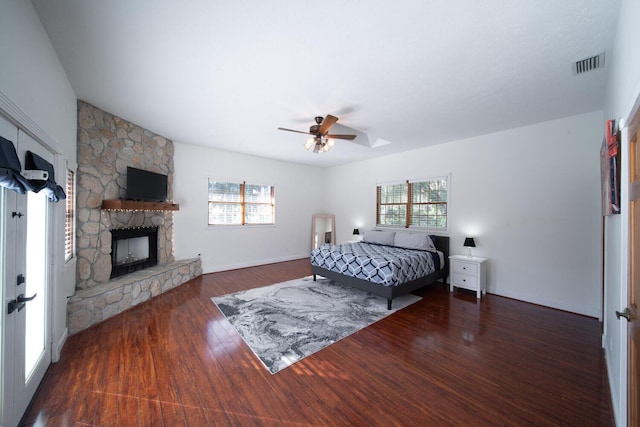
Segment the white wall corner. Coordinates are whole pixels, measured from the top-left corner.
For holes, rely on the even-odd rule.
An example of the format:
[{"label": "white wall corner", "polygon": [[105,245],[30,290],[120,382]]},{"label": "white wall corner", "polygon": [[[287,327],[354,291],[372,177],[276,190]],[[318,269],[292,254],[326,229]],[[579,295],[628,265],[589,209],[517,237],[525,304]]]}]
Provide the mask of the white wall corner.
[{"label": "white wall corner", "polygon": [[52,349],[52,361],[53,363],[57,363],[60,359],[62,349],[65,343],[68,336],[68,328],[65,327],[65,328],[59,340],[55,344]]}]

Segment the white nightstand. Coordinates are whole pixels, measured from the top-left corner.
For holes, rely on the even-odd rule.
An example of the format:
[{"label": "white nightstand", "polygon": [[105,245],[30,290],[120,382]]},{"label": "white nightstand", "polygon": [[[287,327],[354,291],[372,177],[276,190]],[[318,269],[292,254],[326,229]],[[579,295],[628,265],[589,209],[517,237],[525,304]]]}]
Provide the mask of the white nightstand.
[{"label": "white nightstand", "polygon": [[486,258],[476,257],[470,257],[462,255],[454,255],[449,257],[450,263],[450,291],[453,292],[454,287],[458,287],[476,291],[477,298],[481,298],[481,293],[486,295]]}]

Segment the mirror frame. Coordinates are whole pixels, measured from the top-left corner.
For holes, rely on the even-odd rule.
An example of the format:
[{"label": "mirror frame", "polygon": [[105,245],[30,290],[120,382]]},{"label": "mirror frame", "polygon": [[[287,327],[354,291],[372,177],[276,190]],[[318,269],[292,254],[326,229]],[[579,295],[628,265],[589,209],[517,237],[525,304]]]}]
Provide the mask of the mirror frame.
[{"label": "mirror frame", "polygon": [[312,214],[312,222],[311,245],[311,250],[315,249],[317,247],[315,239],[317,229],[316,228],[316,220],[321,219],[330,220],[331,228],[331,245],[335,244],[335,214]]}]

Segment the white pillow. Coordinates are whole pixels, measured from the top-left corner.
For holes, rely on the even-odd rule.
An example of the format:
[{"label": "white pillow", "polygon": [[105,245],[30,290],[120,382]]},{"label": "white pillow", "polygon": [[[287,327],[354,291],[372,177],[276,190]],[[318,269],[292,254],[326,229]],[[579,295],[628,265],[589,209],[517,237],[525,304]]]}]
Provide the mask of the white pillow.
[{"label": "white pillow", "polygon": [[363,237],[363,242],[385,245],[394,246],[394,240],[395,232],[387,231],[369,230],[364,232]]},{"label": "white pillow", "polygon": [[394,241],[394,246],[412,249],[435,251],[435,246],[432,241],[429,235],[421,233],[403,233],[398,232],[400,233],[396,233]]}]

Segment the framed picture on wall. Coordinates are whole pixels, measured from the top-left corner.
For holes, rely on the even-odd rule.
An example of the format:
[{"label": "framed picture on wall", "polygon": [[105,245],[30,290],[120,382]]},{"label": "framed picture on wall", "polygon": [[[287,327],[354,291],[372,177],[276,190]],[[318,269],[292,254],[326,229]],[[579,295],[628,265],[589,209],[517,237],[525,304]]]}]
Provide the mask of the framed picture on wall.
[{"label": "framed picture on wall", "polygon": [[602,203],[602,213],[605,215],[620,214],[620,133],[618,129],[615,120],[607,120],[605,130],[605,136],[600,153],[601,179]]}]

